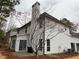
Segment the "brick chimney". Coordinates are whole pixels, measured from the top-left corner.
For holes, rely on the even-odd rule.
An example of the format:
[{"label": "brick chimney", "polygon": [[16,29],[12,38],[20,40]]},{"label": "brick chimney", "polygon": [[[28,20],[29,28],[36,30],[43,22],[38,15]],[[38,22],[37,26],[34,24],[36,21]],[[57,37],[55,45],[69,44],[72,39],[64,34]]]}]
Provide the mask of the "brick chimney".
[{"label": "brick chimney", "polygon": [[38,17],[39,19],[40,13],[40,4],[41,3],[37,2],[36,3],[32,5],[32,17],[30,29],[30,34],[28,42],[29,42],[28,45],[28,52],[30,47],[31,50],[30,51],[34,50],[34,47],[35,43],[34,45],[35,38],[34,40],[34,35],[37,35],[33,32],[36,32],[37,22]]},{"label": "brick chimney", "polygon": [[41,3],[37,2],[36,3],[32,5],[32,17],[30,29],[30,37],[29,38],[28,49],[29,47],[34,50],[33,48],[34,46],[33,47],[34,43],[33,41],[35,40],[32,38],[34,34],[32,33],[34,33],[36,28],[35,28],[37,25],[37,19],[39,18],[40,14],[40,4]]},{"label": "brick chimney", "polygon": [[36,3],[32,5],[32,20],[35,20],[39,17],[40,13],[40,4],[41,3],[37,2]]}]

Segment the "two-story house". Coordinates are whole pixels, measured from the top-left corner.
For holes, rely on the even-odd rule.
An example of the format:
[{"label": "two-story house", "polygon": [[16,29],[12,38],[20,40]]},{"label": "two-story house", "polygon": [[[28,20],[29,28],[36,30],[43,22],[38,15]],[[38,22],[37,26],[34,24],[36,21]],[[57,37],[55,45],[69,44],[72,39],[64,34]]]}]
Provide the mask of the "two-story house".
[{"label": "two-story house", "polygon": [[31,21],[29,22],[23,26],[17,29],[15,29],[10,31],[10,35],[9,40],[10,48],[15,50],[17,52],[26,52],[30,49],[28,48],[32,48],[34,50],[32,51],[37,51],[37,49],[39,54],[40,52],[45,54],[58,53],[62,53],[70,49],[71,49],[76,52],[78,52],[79,50],[79,38],[77,37],[72,36],[70,32],[69,26],[67,26],[63,23],[54,17],[45,12],[41,14],[40,13],[40,4],[41,3],[37,2],[33,5],[32,6],[32,14]]}]

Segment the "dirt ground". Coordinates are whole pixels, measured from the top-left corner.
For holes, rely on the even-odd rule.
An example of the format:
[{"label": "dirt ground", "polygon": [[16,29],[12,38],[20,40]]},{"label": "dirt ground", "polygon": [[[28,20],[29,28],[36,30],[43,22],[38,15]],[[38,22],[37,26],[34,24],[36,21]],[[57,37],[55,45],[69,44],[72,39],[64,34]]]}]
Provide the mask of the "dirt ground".
[{"label": "dirt ground", "polygon": [[1,51],[0,53],[0,59],[7,59],[7,55],[3,55]]},{"label": "dirt ground", "polygon": [[64,58],[67,59],[79,59],[79,55],[74,57],[68,58]]},{"label": "dirt ground", "polygon": [[49,57],[44,55],[43,57],[43,55],[37,56],[31,54],[27,54],[23,53],[25,54],[21,53],[23,54],[12,52],[0,51],[0,59],[49,59]]},{"label": "dirt ground", "polygon": [[50,55],[42,55],[36,56],[33,54],[21,53],[12,52],[7,50],[8,51],[4,51],[2,50],[4,49],[0,50],[0,59],[79,59],[79,54],[75,53],[67,54],[61,53],[63,54]]}]

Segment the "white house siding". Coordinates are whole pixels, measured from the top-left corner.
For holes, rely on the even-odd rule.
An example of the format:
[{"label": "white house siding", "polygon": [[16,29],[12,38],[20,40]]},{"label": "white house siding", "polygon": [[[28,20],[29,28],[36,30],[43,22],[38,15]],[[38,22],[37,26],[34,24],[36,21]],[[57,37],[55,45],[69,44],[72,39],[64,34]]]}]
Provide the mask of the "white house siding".
[{"label": "white house siding", "polygon": [[17,30],[15,29],[16,30],[11,30],[10,35],[10,36],[17,35]]},{"label": "white house siding", "polygon": [[[9,40],[9,45],[11,49],[11,43],[12,45],[11,41],[11,37],[15,35],[17,36],[17,30],[16,29],[12,30],[11,29]],[[16,37],[16,39],[17,39],[17,38]]]},{"label": "white house siding", "polygon": [[25,33],[25,29],[27,28],[23,27],[25,28],[21,28],[19,31],[18,35],[24,35]]},{"label": "white house siding", "polygon": [[27,31],[26,35],[28,36],[27,43],[28,48],[29,47],[29,43],[30,31],[30,25],[27,26]]},{"label": "white house siding", "polygon": [[[21,51],[19,49],[20,40],[27,40],[28,42],[27,38],[28,40],[28,36],[24,35],[21,35],[17,36],[17,37],[15,50],[17,52]],[[26,45],[26,50],[23,52],[27,51],[27,42]]]},{"label": "white house siding", "polygon": [[30,34],[30,23],[27,27],[27,33],[25,34]]},{"label": "white house siding", "polygon": [[[57,36],[50,40],[50,51],[48,53],[46,50],[46,54],[51,53],[60,53],[64,52],[64,49],[70,49],[71,47],[71,43],[79,43],[79,39],[77,38],[73,38],[68,36],[64,33],[61,33],[57,35]],[[74,48],[76,49],[76,47]],[[47,51],[47,48],[46,49]],[[76,51],[77,51],[78,50],[76,50]]]},{"label": "white house siding", "polygon": [[[26,46],[27,44],[26,49],[27,52],[27,48],[29,41],[28,43],[29,36],[30,30],[29,32],[30,26],[30,25],[27,26],[27,25],[24,27],[19,29],[19,32],[17,32],[17,29],[13,30],[12,29],[10,33],[9,44],[11,44],[11,36],[12,36],[16,35],[16,39],[15,50],[17,52],[19,52],[19,48],[20,40],[27,40]],[[25,32],[26,28],[27,27],[27,33]],[[10,47],[11,47],[11,46],[10,45]]]},{"label": "white house siding", "polygon": [[[20,29],[18,34],[17,35],[16,46],[15,51],[17,51],[17,52],[21,50],[19,50],[20,40],[27,40],[26,47],[26,52],[27,50],[28,45],[29,41],[28,43],[29,35],[30,31],[28,29],[30,29],[30,26],[27,26],[26,24],[26,26]],[[27,29],[27,33],[25,32],[26,30]],[[28,28],[26,28],[26,27],[27,27]]]},{"label": "white house siding", "polygon": [[[59,23],[57,23],[49,19],[49,18],[47,18],[45,19],[45,40],[47,39],[50,39],[50,51],[47,51],[47,42],[45,41],[45,54],[51,54],[51,53],[61,53],[64,52],[64,49],[70,49],[71,48],[71,43],[79,43],[79,38],[74,38],[74,37],[71,37],[71,35],[69,34],[69,29],[63,25]],[[63,29],[64,32],[59,33],[58,35],[56,35],[58,33],[58,30],[62,30]],[[77,48],[75,44],[75,51],[77,51]],[[50,26],[47,26],[51,24],[53,28],[51,28]],[[55,27],[53,27],[54,24],[56,24],[56,26]],[[52,37],[55,36],[54,38],[51,39],[50,38]],[[51,30],[51,29],[53,29]],[[50,33],[51,33],[51,34]],[[49,34],[50,34],[50,35]],[[48,35],[49,35],[49,36]],[[56,36],[55,35],[56,35]],[[47,36],[48,36],[48,37]]]}]

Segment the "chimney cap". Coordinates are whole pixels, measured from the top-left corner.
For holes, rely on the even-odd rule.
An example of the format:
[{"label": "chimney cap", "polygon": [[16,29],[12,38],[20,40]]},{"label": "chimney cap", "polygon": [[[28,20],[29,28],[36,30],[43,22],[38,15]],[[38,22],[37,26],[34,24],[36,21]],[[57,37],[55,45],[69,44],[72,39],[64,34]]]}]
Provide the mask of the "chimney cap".
[{"label": "chimney cap", "polygon": [[31,6],[33,7],[38,4],[39,6],[40,4],[38,1]]}]

